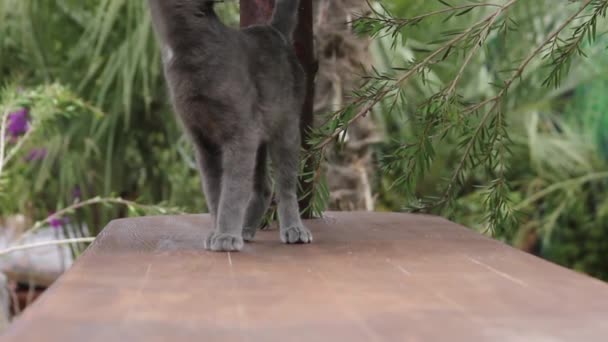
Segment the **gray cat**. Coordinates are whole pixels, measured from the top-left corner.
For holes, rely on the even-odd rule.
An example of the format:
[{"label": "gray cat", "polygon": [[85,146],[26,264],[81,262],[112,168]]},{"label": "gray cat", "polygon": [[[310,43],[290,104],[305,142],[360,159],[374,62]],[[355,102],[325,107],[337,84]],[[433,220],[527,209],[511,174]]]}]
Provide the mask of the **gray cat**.
[{"label": "gray cat", "polygon": [[297,200],[297,176],[299,165],[300,138],[299,125],[305,90],[305,75],[292,48],[292,35],[296,25],[299,0],[277,0],[270,25],[255,26],[239,30],[225,26],[218,18],[213,7],[216,1],[204,0],[148,0],[155,30],[162,46],[164,70],[174,108],[195,148],[205,195],[215,228],[205,241],[205,248],[214,251],[237,251],[242,249],[243,242],[253,239],[270,202],[271,192],[267,167],[268,153],[275,167],[281,240],[286,243],[312,243],[312,234],[301,222]]}]

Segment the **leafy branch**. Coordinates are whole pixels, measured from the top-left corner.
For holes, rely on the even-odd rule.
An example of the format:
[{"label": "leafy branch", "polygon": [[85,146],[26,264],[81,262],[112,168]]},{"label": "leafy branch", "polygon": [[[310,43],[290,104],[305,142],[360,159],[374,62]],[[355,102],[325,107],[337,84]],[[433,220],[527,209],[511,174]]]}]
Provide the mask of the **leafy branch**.
[{"label": "leafy branch", "polygon": [[84,237],[82,238],[76,238],[66,239],[47,241],[10,247],[2,250],[0,250],[0,257],[19,251],[42,247],[62,245],[68,244],[85,243],[91,243],[96,239],[93,237]]},{"label": "leafy branch", "polygon": [[[505,115],[505,101],[509,92],[523,76],[533,62],[540,57],[551,58],[550,64],[553,68],[549,77],[558,85],[565,64],[576,54],[584,56],[581,45],[585,37],[593,38],[596,33],[595,28],[598,20],[605,17],[608,0],[589,0],[581,1],[578,8],[534,48],[523,59],[512,71],[510,77],[502,82],[496,95],[473,103],[464,101],[459,92],[459,84],[466,71],[494,31],[500,31],[506,36],[515,22],[509,18],[508,11],[520,0],[507,0],[504,4],[484,3],[456,6],[440,1],[446,8],[410,18],[394,18],[388,9],[381,5],[382,11],[373,10],[374,18],[358,18],[355,22],[356,30],[376,37],[385,33],[393,37],[393,47],[401,31],[408,26],[416,25],[428,18],[439,15],[447,15],[446,20],[469,13],[476,9],[492,9],[490,13],[463,30],[445,32],[437,47],[420,60],[413,60],[406,68],[392,68],[402,74],[381,73],[374,69],[361,89],[354,93],[354,100],[343,109],[335,113],[313,133],[311,142],[314,147],[312,153],[323,156],[327,146],[339,140],[352,124],[372,111],[378,104],[388,102],[389,112],[399,108],[404,108],[408,101],[402,89],[417,76],[427,85],[427,76],[432,69],[455,55],[463,55],[462,61],[447,85],[416,106],[415,122],[423,127],[414,133],[416,138],[413,142],[403,144],[390,155],[385,156],[385,170],[399,173],[395,184],[406,184],[412,189],[417,178],[422,177],[432,164],[435,156],[434,145],[449,136],[458,138],[459,161],[448,179],[442,197],[417,200],[417,204],[410,206],[410,210],[430,210],[444,208],[452,199],[458,186],[465,182],[466,173],[484,166],[487,174],[492,175],[496,178],[485,186],[487,216],[486,221],[491,230],[507,227],[515,222],[515,211],[509,198],[510,189],[506,177],[507,163],[510,153],[510,142]],[[571,37],[565,40],[561,37],[565,30],[579,22],[574,28]],[[547,47],[551,47],[550,53],[542,56]]]},{"label": "leafy branch", "polygon": [[159,205],[146,205],[120,198],[108,198],[97,197],[75,203],[54,213],[43,219],[38,221],[17,240],[17,242],[21,241],[52,222],[54,220],[75,212],[78,209],[98,204],[107,205],[120,205],[125,206],[133,213],[137,214],[142,212],[147,213],[152,213],[167,214],[171,213],[176,214],[183,214],[185,213],[178,208],[169,208]]},{"label": "leafy branch", "polygon": [[409,26],[414,26],[419,24],[426,20],[439,15],[447,15],[444,22],[455,16],[462,16],[477,8],[490,7],[496,7],[501,8],[503,5],[491,3],[476,3],[465,5],[453,6],[443,0],[437,0],[447,7],[445,8],[409,18],[395,18],[390,12],[387,7],[379,3],[382,11],[376,10],[369,0],[367,0],[368,5],[375,17],[364,17],[358,18],[355,22],[355,29],[358,34],[366,34],[374,37],[384,32],[388,32],[393,36],[397,36],[401,30]]},{"label": "leafy branch", "polygon": [[[546,45],[550,48],[547,56],[550,60],[551,71],[543,83],[546,86],[560,86],[564,73],[568,72],[573,57],[578,56],[586,56],[581,46],[586,37],[589,42],[593,42],[597,34],[596,30],[598,19],[605,18],[608,10],[608,1],[602,0],[587,0],[581,5],[581,9],[577,13],[577,17],[588,7],[592,8],[591,14],[580,18],[585,19],[582,23],[573,28],[573,35],[567,39],[560,39],[558,35],[554,35]],[[571,17],[565,22],[569,24],[576,19]]]},{"label": "leafy branch", "polygon": [[[424,73],[424,70],[437,62],[436,59],[442,55],[441,60],[445,60],[451,51],[459,43],[468,38],[474,33],[480,38],[476,45],[481,45],[487,37],[487,34],[501,14],[519,0],[511,0],[493,13],[457,35],[446,43],[438,48],[421,61],[410,66],[403,75],[395,80],[384,75],[377,74],[371,79],[385,83],[377,88],[372,86],[367,93],[359,93],[356,99],[350,105],[334,114],[331,123],[335,120],[347,116],[355,108],[362,106],[360,110],[345,123],[334,129],[329,136],[325,136],[321,141],[315,141],[313,136],[314,150],[322,150],[326,147],[349,127],[353,123],[362,117],[366,116],[376,105],[396,91],[414,76]],[[454,88],[470,59],[470,56],[461,70],[452,83]],[[322,129],[328,126],[326,125],[317,131],[318,137],[323,137]],[[393,81],[391,85],[386,81]],[[472,8],[479,7],[483,7],[478,5]]]},{"label": "leafy branch", "polygon": [[540,44],[526,57],[516,69],[512,76],[505,82],[501,91],[495,96],[490,99],[468,109],[464,112],[472,112],[484,105],[492,103],[490,109],[485,112],[472,138],[466,146],[463,156],[455,171],[453,176],[448,186],[448,191],[446,191],[446,197],[449,196],[449,192],[456,183],[457,179],[464,168],[467,160],[480,135],[488,120],[492,115],[500,106],[508,91],[516,80],[520,78],[526,69],[533,60],[540,55],[543,49],[557,38],[586,8],[586,7],[595,0],[585,0],[585,1],[578,11],[577,11],[567,19]]},{"label": "leafy branch", "polygon": [[75,203],[50,215],[44,219],[38,221],[14,242],[16,245],[0,250],[0,256],[6,255],[15,252],[28,249],[48,246],[79,243],[89,243],[94,241],[95,237],[85,237],[57,240],[20,245],[21,242],[42,228],[50,224],[57,219],[73,213],[78,209],[98,204],[107,205],[119,205],[126,206],[131,212],[136,214],[147,213],[170,214],[168,213],[179,214],[185,214],[179,208],[169,208],[158,205],[145,205],[132,201],[127,200],[120,198],[106,198],[96,197],[87,200]]}]

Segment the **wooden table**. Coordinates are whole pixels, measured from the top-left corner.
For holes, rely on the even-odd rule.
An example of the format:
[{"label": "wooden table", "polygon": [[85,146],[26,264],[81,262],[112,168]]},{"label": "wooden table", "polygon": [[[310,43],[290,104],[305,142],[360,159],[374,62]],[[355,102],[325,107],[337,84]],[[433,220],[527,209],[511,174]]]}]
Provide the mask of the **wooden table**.
[{"label": "wooden table", "polygon": [[66,274],[62,277],[12,325],[1,341],[282,341],[608,341],[608,285],[516,250],[440,218],[399,214],[363,213],[328,213],[325,219],[306,222],[316,235],[313,245],[286,246],[279,243],[277,230],[259,233],[257,242],[247,245],[242,253],[213,253],[202,250],[202,238],[209,230],[209,216],[151,217],[113,221],[100,235],[95,242]]}]

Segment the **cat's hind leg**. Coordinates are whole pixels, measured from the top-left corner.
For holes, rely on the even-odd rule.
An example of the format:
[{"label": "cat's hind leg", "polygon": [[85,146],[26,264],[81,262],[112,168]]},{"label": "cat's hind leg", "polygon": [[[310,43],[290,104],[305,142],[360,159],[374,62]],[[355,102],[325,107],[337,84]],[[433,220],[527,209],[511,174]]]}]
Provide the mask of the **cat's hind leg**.
[{"label": "cat's hind leg", "polygon": [[258,150],[254,178],[253,193],[246,212],[243,231],[243,239],[246,241],[251,241],[253,240],[258,229],[269,206],[272,194],[268,172],[268,151],[267,144],[261,144]]},{"label": "cat's hind leg", "polygon": [[291,244],[300,243],[311,243],[313,239],[311,231],[303,225],[300,216],[297,195],[297,188],[299,164],[300,140],[299,127],[294,120],[294,124],[283,130],[278,138],[272,142],[270,147],[272,160],[276,176],[276,188],[278,200],[278,213],[280,225],[280,237],[283,242]]}]

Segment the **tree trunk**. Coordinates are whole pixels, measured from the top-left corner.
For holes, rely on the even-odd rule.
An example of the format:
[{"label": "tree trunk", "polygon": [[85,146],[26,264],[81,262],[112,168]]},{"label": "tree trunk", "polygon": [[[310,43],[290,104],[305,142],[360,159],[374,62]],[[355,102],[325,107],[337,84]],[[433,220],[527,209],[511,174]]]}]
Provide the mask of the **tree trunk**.
[{"label": "tree trunk", "polygon": [[[313,11],[312,0],[301,0],[298,16],[298,24],[294,36],[294,48],[307,77],[306,86],[307,91],[305,100],[301,115],[301,131],[303,148],[307,151],[309,149],[308,138],[308,133],[309,129],[313,124],[313,117],[314,97],[315,91],[314,82],[317,66],[314,54],[313,29]],[[258,24],[266,24],[271,18],[274,6],[274,0],[240,0],[240,26],[245,27]],[[300,210],[307,208],[312,196],[300,196]],[[303,193],[309,193],[308,184],[301,181],[301,184]],[[306,168],[310,168],[309,164]]]},{"label": "tree trunk", "polygon": [[[352,91],[360,87],[362,79],[359,75],[370,69],[372,56],[369,51],[370,39],[356,36],[350,24],[356,14],[364,14],[369,11],[368,4],[365,0],[314,0],[315,14],[315,38],[319,62],[319,72],[316,83],[316,94],[315,113],[321,115],[337,111],[345,106]],[[365,210],[370,211],[375,210],[373,190],[375,175],[374,157],[372,146],[381,140],[370,114],[369,115],[350,126],[343,147],[332,146],[327,152],[326,172],[330,197],[329,208],[333,210]]]}]

